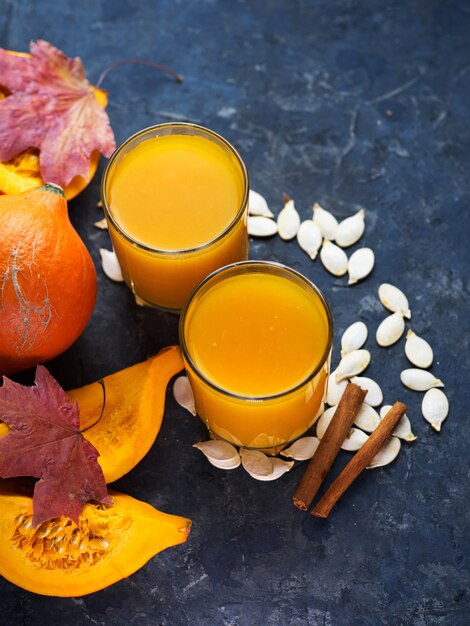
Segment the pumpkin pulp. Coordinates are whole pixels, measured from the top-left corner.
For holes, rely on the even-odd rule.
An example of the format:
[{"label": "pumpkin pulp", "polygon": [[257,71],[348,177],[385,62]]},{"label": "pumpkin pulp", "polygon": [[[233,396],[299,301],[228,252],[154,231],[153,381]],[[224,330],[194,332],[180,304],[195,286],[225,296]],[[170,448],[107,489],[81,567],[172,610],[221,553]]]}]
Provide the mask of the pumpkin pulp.
[{"label": "pumpkin pulp", "polygon": [[67,597],[76,597],[97,591],[132,574],[156,554],[168,547],[184,542],[189,534],[191,522],[184,518],[160,512],[148,504],[121,493],[109,491],[114,503],[110,506],[90,504],[85,505],[77,525],[66,517],[54,518],[33,528],[32,523],[32,498],[14,493],[3,493],[0,489],[0,574],[13,583],[29,591],[43,595]]}]

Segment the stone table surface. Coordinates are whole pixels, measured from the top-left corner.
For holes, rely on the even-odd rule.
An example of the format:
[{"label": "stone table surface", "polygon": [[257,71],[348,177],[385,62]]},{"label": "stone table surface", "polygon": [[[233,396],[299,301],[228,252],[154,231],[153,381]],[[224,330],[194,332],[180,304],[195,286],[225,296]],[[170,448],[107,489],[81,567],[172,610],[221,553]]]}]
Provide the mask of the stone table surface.
[{"label": "stone table surface", "polygon": [[[25,0],[0,0],[0,47],[26,51],[30,39],[45,38],[71,56],[80,55],[92,83],[113,62],[125,59],[145,59],[169,65],[185,77],[182,85],[148,67],[118,67],[103,83],[109,94],[108,113],[118,142],[143,127],[171,120],[187,120],[207,126],[227,137],[241,152],[250,172],[252,188],[264,194],[276,214],[280,210],[283,192],[294,198],[303,219],[309,218],[314,200],[342,219],[363,207],[366,212],[366,232],[360,244],[374,248],[377,263],[370,277],[353,287],[327,273],[318,260],[312,263],[296,244],[275,239],[251,241],[250,258],[280,261],[304,273],[323,290],[332,307],[336,330],[332,365],[338,363],[340,334],[353,321],[362,320],[369,326],[370,375],[382,385],[386,402],[405,401],[418,441],[404,445],[394,464],[362,474],[325,522],[293,508],[291,498],[305,466],[301,463],[275,483],[259,483],[240,468],[227,473],[210,466],[192,444],[206,437],[204,425],[176,405],[169,391],[163,428],[147,457],[114,487],[162,510],[192,518],[194,527],[187,542],[158,555],[136,574],[98,593],[73,600],[39,597],[0,579],[0,624],[80,624],[185,626],[426,625],[464,626],[470,623],[470,578],[469,401],[469,223],[470,5],[463,0],[384,0],[193,1],[83,0],[79,3]],[[109,247],[108,233],[94,229],[103,161],[92,183],[70,206],[71,219],[90,250],[99,273],[98,304],[89,325],[75,345],[47,366],[65,388],[76,387],[139,361],[177,341],[177,316],[137,307],[125,285],[110,282],[100,270],[99,247]],[[436,358],[431,370],[444,381],[452,409],[439,435],[420,416],[422,394],[406,390],[398,375],[407,365],[402,342],[388,349],[378,348],[373,333],[386,312],[377,298],[377,287],[384,281],[397,284],[408,296],[412,312],[411,327],[432,344]],[[325,484],[329,484],[350,456],[342,452]]]}]

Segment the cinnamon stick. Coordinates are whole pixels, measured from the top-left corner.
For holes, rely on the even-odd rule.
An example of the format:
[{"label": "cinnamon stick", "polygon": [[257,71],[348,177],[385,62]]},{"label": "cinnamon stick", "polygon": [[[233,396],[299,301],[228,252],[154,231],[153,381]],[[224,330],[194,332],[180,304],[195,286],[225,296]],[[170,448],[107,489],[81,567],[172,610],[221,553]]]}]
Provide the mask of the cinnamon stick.
[{"label": "cinnamon stick", "polygon": [[306,511],[312,503],[313,499],[340,450],[342,444],[350,430],[351,426],[359,411],[367,392],[357,385],[348,383],[331,421],[297,488],[293,498],[293,504],[300,509]]},{"label": "cinnamon stick", "polygon": [[385,416],[366,442],[362,446],[331,485],[312,511],[313,516],[327,518],[331,510],[341,496],[382,447],[383,443],[391,434],[394,428],[407,409],[406,405],[400,402],[396,402]]}]

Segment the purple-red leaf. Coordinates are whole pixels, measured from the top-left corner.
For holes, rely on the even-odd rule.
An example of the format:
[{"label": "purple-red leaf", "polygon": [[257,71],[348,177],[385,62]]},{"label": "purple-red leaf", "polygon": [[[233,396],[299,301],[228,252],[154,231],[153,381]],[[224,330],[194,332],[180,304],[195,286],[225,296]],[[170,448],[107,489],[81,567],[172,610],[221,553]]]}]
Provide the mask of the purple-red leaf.
[{"label": "purple-red leaf", "polygon": [[78,523],[78,518],[83,507],[90,500],[111,503],[102,471],[97,461],[99,454],[95,447],[81,435],[78,403],[71,404],[62,388],[43,366],[37,366],[35,386],[26,387],[4,377],[4,383],[0,390],[0,418],[10,427],[10,432],[0,440],[0,477],[33,476],[40,479],[35,486],[33,501],[33,524],[36,525],[50,518],[63,515],[69,517]]},{"label": "purple-red leaf", "polygon": [[40,166],[41,176],[45,182],[53,182],[65,188],[77,174],[88,180],[91,153],[96,150],[109,157],[115,148],[114,136],[106,113],[95,98],[93,86],[86,80],[82,62],[78,57],[71,59],[47,42],[40,40],[30,44],[31,57],[27,57],[9,53],[0,47],[0,81],[12,94],[0,101],[0,161],[7,161],[17,154],[29,148],[40,149]]}]

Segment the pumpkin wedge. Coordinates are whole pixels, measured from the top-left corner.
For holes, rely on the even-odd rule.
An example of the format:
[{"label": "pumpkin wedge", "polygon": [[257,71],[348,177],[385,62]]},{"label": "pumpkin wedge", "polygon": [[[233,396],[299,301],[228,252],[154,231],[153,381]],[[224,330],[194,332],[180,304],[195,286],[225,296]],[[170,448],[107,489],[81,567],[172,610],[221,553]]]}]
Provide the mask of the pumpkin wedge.
[{"label": "pumpkin wedge", "polygon": [[148,504],[121,493],[110,491],[114,504],[109,506],[88,503],[84,508],[77,525],[66,517],[55,518],[32,528],[32,498],[0,487],[0,574],[11,582],[29,591],[47,596],[77,597],[100,590],[134,573],[156,554],[164,549],[184,542],[189,534],[191,523],[189,519],[160,512]]},{"label": "pumpkin wedge", "polygon": [[[16,155],[9,161],[0,162],[0,194],[18,194],[33,188],[39,187],[44,184],[40,171],[39,150],[31,147]],[[79,175],[75,176],[65,188],[64,193],[67,200],[71,200],[87,187],[96,172],[101,154],[97,149],[91,152],[88,174],[86,178]],[[105,90],[93,87],[93,94],[100,107],[105,109],[108,103],[108,96]],[[0,101],[10,93],[0,82]],[[32,57],[29,53],[18,52],[9,50],[8,53],[20,57]]]},{"label": "pumpkin wedge", "polygon": [[[147,453],[153,444],[160,429],[164,412],[166,388],[170,379],[185,367],[179,346],[172,346],[162,350],[155,356],[103,378],[102,383],[96,382],[67,392],[70,402],[77,402],[80,410],[80,424],[82,433],[97,449],[100,455],[98,461],[102,469],[107,483],[115,481],[134,468]],[[8,426],[0,421],[0,438],[8,434],[9,430]]]},{"label": "pumpkin wedge", "polygon": [[134,468],[152,446],[160,429],[164,411],[166,387],[170,379],[184,367],[179,347],[172,346],[159,352],[156,356],[104,378],[105,401],[102,418],[98,420],[103,408],[103,387],[97,382],[66,392],[71,401],[77,401],[80,411],[80,420],[82,433],[97,449],[100,455],[98,461],[102,469],[107,483],[113,482]]}]

